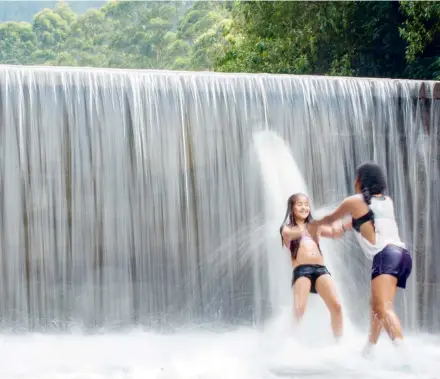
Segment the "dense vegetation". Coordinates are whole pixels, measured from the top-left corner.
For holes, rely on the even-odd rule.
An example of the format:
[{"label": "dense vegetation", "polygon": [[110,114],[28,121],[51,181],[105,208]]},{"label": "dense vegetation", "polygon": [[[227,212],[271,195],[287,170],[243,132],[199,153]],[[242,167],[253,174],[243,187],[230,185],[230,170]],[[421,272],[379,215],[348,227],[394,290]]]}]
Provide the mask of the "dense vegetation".
[{"label": "dense vegetation", "polygon": [[[55,8],[56,4],[61,0],[2,0],[0,3],[0,22],[13,21],[24,21],[31,22],[36,13],[45,8]],[[88,9],[103,7],[109,0],[89,0],[73,1],[67,0],[72,10],[77,13],[85,13]]]},{"label": "dense vegetation", "polygon": [[0,23],[0,63],[15,64],[80,66],[197,70],[212,70],[232,72],[258,72],[440,79],[440,2],[283,2],[171,2],[110,2],[97,9],[91,9],[83,14],[75,14],[66,2],[59,2],[54,9],[44,9],[35,15],[32,23],[11,21]]},{"label": "dense vegetation", "polygon": [[234,23],[225,56],[219,61],[218,68],[225,71],[270,72],[304,74],[320,74],[358,76],[423,78],[427,79],[440,78],[440,2],[371,2],[358,1],[354,2],[239,2],[232,11]]},{"label": "dense vegetation", "polygon": [[0,63],[14,64],[81,66],[168,69],[184,69],[199,70],[212,68],[218,55],[223,49],[222,43],[225,30],[232,21],[228,19],[229,13],[221,3],[204,3],[190,4],[182,2],[110,2],[98,9],[91,9],[83,14],[75,14],[67,3],[61,2],[53,9],[44,9],[35,15],[32,23],[22,22],[5,22],[0,24]]}]

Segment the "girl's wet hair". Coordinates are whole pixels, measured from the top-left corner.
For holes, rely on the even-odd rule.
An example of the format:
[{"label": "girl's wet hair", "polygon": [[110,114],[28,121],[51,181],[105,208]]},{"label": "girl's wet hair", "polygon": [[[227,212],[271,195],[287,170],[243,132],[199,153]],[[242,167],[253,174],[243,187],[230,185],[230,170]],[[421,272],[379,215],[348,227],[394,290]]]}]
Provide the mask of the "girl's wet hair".
[{"label": "girl's wet hair", "polygon": [[[303,196],[307,198],[309,197],[302,193],[298,193],[291,195],[288,199],[287,204],[287,208],[284,220],[280,228],[280,231],[282,243],[284,246],[284,241],[282,237],[282,230],[285,225],[295,226],[297,225],[293,214],[292,209],[299,197]],[[297,259],[296,258],[300,243],[300,239],[290,241],[289,248],[290,252],[293,259]],[[304,222],[308,223],[313,219],[310,211]],[[319,244],[318,247],[319,249]]]},{"label": "girl's wet hair", "polygon": [[370,204],[371,196],[383,193],[387,187],[387,183],[385,173],[379,165],[374,162],[365,162],[359,166],[356,170],[356,176],[359,182],[364,199],[368,205]]}]

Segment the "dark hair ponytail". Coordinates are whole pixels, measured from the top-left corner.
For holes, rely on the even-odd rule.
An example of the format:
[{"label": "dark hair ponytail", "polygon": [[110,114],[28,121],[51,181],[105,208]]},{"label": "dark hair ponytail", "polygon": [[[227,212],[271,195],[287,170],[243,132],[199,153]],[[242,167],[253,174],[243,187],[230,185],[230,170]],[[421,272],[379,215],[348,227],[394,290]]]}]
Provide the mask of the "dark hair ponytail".
[{"label": "dark hair ponytail", "polygon": [[371,197],[370,190],[369,191],[368,187],[363,187],[362,190],[362,194],[365,202],[369,205],[371,201]]},{"label": "dark hair ponytail", "polygon": [[385,190],[387,186],[385,174],[380,166],[374,162],[365,162],[359,166],[356,170],[356,176],[359,182],[363,197],[366,203],[370,204],[372,195],[382,194]]}]

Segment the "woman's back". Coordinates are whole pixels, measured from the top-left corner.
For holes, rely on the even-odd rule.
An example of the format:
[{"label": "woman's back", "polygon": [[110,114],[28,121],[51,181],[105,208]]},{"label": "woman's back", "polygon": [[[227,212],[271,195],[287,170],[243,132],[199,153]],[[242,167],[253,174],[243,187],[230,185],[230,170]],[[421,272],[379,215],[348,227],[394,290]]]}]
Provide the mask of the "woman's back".
[{"label": "woman's back", "polygon": [[359,225],[359,227],[354,229],[356,237],[361,247],[367,256],[371,258],[385,247],[390,244],[405,248],[405,246],[400,237],[398,227],[396,222],[393,202],[391,198],[387,196],[379,195],[381,196],[372,196],[368,207],[372,215],[371,222],[373,222],[375,237],[375,243],[370,243],[366,230]]}]

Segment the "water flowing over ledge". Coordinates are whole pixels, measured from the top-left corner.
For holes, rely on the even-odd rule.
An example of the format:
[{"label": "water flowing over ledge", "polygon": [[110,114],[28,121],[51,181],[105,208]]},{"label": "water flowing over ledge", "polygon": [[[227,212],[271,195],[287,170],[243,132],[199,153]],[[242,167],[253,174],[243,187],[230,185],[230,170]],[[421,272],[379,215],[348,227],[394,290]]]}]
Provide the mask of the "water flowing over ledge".
[{"label": "water flowing over ledge", "polygon": [[[394,197],[401,232],[416,260],[405,297],[397,299],[407,325],[432,331],[440,329],[437,311],[440,306],[440,256],[434,248],[440,245],[440,235],[436,231],[440,222],[438,137],[440,121],[439,83],[395,80],[237,74],[115,70],[72,68],[0,66],[0,268],[0,315],[5,327],[30,329],[65,328],[78,323],[87,327],[142,324],[159,330],[177,325],[212,323],[223,325],[257,323],[267,320],[274,308],[266,283],[274,279],[265,268],[272,254],[280,254],[279,237],[264,213],[263,182],[252,145],[253,134],[270,129],[288,143],[317,207],[336,203],[352,190],[354,168],[363,160],[374,159],[387,168],[390,194]],[[369,263],[352,242],[330,257],[352,319],[361,324],[366,320]],[[273,249],[269,253],[267,240],[272,241]]]}]

